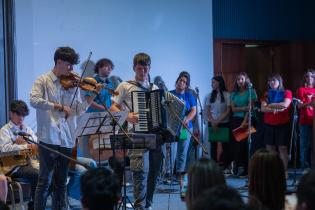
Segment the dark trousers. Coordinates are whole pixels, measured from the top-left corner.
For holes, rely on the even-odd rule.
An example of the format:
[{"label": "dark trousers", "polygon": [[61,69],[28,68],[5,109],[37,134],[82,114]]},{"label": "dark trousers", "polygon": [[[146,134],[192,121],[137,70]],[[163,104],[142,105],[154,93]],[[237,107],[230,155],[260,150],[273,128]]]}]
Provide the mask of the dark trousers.
[{"label": "dark trousers", "polygon": [[[232,141],[230,145],[234,155],[233,154],[233,159],[235,162],[237,168],[241,166],[245,168],[244,169],[247,173],[248,165],[248,143],[247,139],[239,142],[236,141],[234,137],[232,137]],[[243,118],[239,117],[232,117],[231,128],[232,130],[240,126],[243,121]]]},{"label": "dark trousers", "polygon": [[163,156],[161,147],[158,148],[154,150],[149,150],[149,170],[148,174],[147,185],[146,206],[152,206],[153,201],[153,197],[156,186],[157,180],[157,178],[159,175],[162,163]]},{"label": "dark trousers", "polygon": [[[231,139],[231,131],[230,134],[230,138],[229,142],[222,142],[222,150],[223,150],[221,155],[219,158],[219,160],[217,160],[217,148],[218,142],[211,142],[211,150],[210,148],[211,157],[213,160],[218,161],[223,163],[224,168],[228,167],[232,161],[234,156],[231,150],[230,151]],[[227,123],[222,123],[218,125],[218,127],[225,128],[229,128],[231,124]],[[211,127],[211,123],[210,124],[209,122],[208,127]]]},{"label": "dark trousers", "polygon": [[10,176],[13,180],[20,181],[24,179],[31,184],[31,197],[33,202],[35,198],[35,193],[38,179],[39,171],[31,166],[29,165],[26,166],[22,166],[15,172]]},{"label": "dark trousers", "polygon": [[[69,164],[69,160],[59,155],[49,151],[41,147],[38,148],[39,154],[39,158],[40,166],[38,182],[35,195],[35,210],[45,210],[47,198],[49,191],[49,187],[52,181],[52,210],[67,210],[66,191],[66,186],[68,171]],[[70,148],[61,147],[57,145],[53,145],[47,144],[40,142],[40,143],[65,155],[70,156],[72,149]]]}]

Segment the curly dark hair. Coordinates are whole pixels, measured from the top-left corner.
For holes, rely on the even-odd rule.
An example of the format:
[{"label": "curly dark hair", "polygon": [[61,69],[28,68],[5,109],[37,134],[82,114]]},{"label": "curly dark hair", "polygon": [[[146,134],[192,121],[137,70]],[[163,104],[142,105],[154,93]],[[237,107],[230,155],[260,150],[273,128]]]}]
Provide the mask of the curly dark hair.
[{"label": "curly dark hair", "polygon": [[110,59],[106,58],[101,58],[103,59],[98,60],[95,66],[94,71],[94,72],[98,74],[99,73],[99,69],[103,67],[104,66],[111,66],[111,69],[114,69],[114,65],[112,61]]},{"label": "curly dark hair", "polygon": [[22,116],[26,116],[29,115],[29,109],[27,105],[24,101],[20,100],[15,100],[10,103],[10,111],[17,114],[18,115]]},{"label": "curly dark hair", "polygon": [[55,51],[54,58],[55,65],[57,61],[59,58],[60,60],[68,62],[73,65],[79,63],[79,54],[76,53],[75,50],[69,47],[60,47]]}]

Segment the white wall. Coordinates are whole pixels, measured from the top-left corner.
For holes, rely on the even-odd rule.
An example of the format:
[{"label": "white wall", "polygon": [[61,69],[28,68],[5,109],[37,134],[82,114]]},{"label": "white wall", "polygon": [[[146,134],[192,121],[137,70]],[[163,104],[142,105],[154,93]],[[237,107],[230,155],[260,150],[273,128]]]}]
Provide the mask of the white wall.
[{"label": "white wall", "polygon": [[[170,89],[174,89],[174,84],[179,72],[185,70],[191,73],[192,80],[191,87],[199,87],[202,98],[210,91],[210,81],[213,70],[213,46],[212,23],[212,0],[84,0],[16,0],[16,28],[18,83],[18,98],[29,102],[29,94],[34,80],[41,74],[53,68],[53,54],[58,46],[71,46],[80,54],[81,62],[77,67],[78,71],[83,62],[87,59],[89,52],[93,51],[92,61],[96,62],[99,58],[107,57],[113,60],[115,67],[113,74],[120,76],[124,80],[133,79],[132,59],[137,52],[147,52],[152,58],[151,75],[152,79],[157,75],[161,75]],[[35,129],[35,111],[31,108],[31,114],[25,122]]]}]

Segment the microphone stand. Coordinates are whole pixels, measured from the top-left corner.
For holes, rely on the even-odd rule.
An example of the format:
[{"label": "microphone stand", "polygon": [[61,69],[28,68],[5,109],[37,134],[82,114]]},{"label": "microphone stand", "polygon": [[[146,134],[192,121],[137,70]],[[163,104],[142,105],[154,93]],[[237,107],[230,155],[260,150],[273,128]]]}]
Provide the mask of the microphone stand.
[{"label": "microphone stand", "polygon": [[[203,125],[204,119],[204,112],[200,98],[199,93],[199,88],[196,87],[195,89],[196,91],[197,101],[199,102],[200,112],[199,111],[200,117],[200,123],[201,121],[200,125],[199,136],[200,134],[201,143],[204,144],[204,132],[203,134],[204,129]],[[195,155],[196,157],[196,161],[197,159],[197,155]],[[204,156],[204,153],[201,155]],[[198,120],[197,118],[196,120]]]},{"label": "microphone stand", "polygon": [[86,168],[87,170],[92,169],[89,165],[81,162],[60,152],[50,148],[45,145],[39,143],[34,141],[35,140],[32,140],[26,136],[22,135],[24,136],[21,137],[29,143],[32,144],[34,144],[49,151],[61,156],[82,166]]},{"label": "microphone stand", "polygon": [[292,147],[294,147],[294,157],[293,161],[294,173],[293,179],[291,185],[291,187],[296,187],[297,175],[297,169],[296,165],[297,159],[297,126],[298,118],[297,103],[299,103],[299,101],[294,101],[293,99],[292,103],[293,107],[293,120],[291,130],[290,146],[289,153],[290,151],[289,159],[291,162],[292,158]]},{"label": "microphone stand", "polygon": [[252,95],[251,91],[252,89],[252,84],[250,83],[248,84],[249,98],[249,104],[248,121],[248,130],[249,134],[248,139],[248,163],[249,165],[250,157],[250,153],[252,145],[252,136],[251,132],[252,122],[252,99],[251,101]]},{"label": "microphone stand", "polygon": [[[251,128],[252,126],[252,99],[251,101],[252,95],[252,91],[251,93],[252,87],[252,83],[248,83],[247,86],[247,88],[249,92],[249,101],[248,122],[248,140],[248,157],[247,155],[248,161],[247,166],[247,170],[248,172],[248,167],[250,160],[251,155],[250,154],[252,142]],[[248,177],[245,181],[245,185],[239,188],[240,190],[244,189],[243,190],[248,188]]]}]

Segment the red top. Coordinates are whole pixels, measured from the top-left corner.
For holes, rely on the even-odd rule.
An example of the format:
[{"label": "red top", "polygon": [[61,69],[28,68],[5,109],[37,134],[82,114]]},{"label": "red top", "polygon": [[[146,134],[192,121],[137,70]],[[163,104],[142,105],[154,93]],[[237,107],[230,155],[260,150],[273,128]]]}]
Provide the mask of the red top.
[{"label": "red top", "polygon": [[[275,113],[271,112],[265,112],[264,115],[264,122],[269,125],[281,125],[285,124],[289,122],[291,117],[290,110],[291,105],[283,111]],[[284,99],[286,98],[291,100],[292,102],[292,92],[289,90],[285,90],[284,95]],[[268,95],[268,93],[266,93],[264,98],[262,99],[263,101],[267,101]]]},{"label": "red top", "polygon": [[[302,125],[312,125],[313,121],[313,115],[314,115],[313,111],[313,107],[309,106],[308,106],[300,109],[299,122]],[[311,102],[313,97],[315,94],[315,88],[304,87],[300,87],[297,91],[297,98],[301,100],[303,103],[307,103]]]}]

